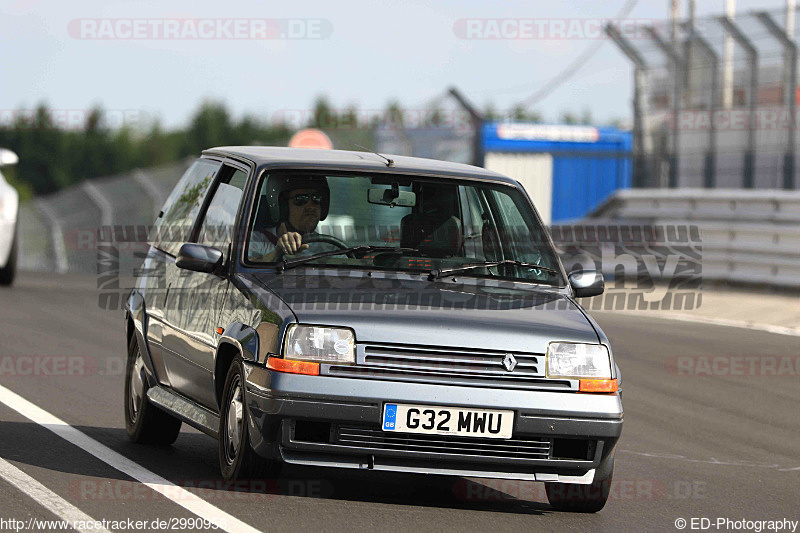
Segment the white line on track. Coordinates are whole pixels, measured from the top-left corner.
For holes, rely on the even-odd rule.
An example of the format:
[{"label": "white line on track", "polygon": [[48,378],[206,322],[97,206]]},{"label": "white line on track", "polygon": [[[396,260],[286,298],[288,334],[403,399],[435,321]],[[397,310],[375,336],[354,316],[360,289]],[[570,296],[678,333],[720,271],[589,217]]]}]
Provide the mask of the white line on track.
[{"label": "white line on track", "polygon": [[101,226],[111,226],[113,221],[113,205],[100,190],[95,184],[88,180],[84,180],[82,184],[82,188],[90,198],[97,206],[101,212]]},{"label": "white line on track", "polygon": [[35,201],[35,205],[45,217],[50,228],[50,236],[53,246],[55,266],[55,271],[62,274],[68,270],[68,260],[64,243],[63,229],[58,216],[45,200],[40,198]]},{"label": "white line on track", "polygon": [[702,459],[693,459],[682,455],[658,453],[641,452],[623,449],[616,449],[620,453],[627,453],[650,458],[672,460],[676,460],[689,463],[698,463],[721,466],[747,467],[769,469],[776,470],[781,472],[800,471],[800,467],[792,467],[786,468],[778,464],[766,463],[757,463],[748,461],[734,460],[720,460],[716,458]]},{"label": "white line on track", "polygon": [[134,170],[132,175],[134,180],[140,185],[151,199],[153,204],[154,216],[157,217],[160,211],[160,207],[164,202],[162,195],[158,187],[150,177],[141,169]]},{"label": "white line on track", "polygon": [[[0,458],[0,476],[12,485],[30,497],[37,503],[44,507],[71,526],[78,522],[93,524],[98,522],[50,490],[35,479],[13,465]],[[89,529],[75,528],[82,533],[111,533],[105,529]],[[47,523],[43,519],[41,523]],[[28,521],[29,525],[33,522]]]},{"label": "white line on track", "polygon": [[176,485],[116,452],[10,390],[0,385],[0,401],[23,416],[40,425],[128,476],[138,481],[199,517],[219,526],[223,530],[233,533],[257,533],[258,530],[216,507],[196,495]]},{"label": "white line on track", "polygon": [[800,336],[800,328],[780,326],[727,319],[695,316],[672,313],[657,313],[649,314],[645,312],[625,311],[587,310],[590,314],[595,313],[603,313],[636,316],[643,318],[648,318],[706,324],[768,332],[782,335],[795,336]]}]

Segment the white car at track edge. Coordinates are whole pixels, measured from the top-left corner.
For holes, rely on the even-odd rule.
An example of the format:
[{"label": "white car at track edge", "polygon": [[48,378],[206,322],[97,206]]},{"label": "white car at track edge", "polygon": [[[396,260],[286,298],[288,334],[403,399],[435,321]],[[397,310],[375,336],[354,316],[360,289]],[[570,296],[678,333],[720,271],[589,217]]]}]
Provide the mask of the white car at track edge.
[{"label": "white car at track edge", "polygon": [[[5,179],[0,172],[0,285],[11,285],[14,279],[16,270],[18,246],[17,239],[17,223],[19,200],[18,193]],[[0,168],[18,163],[18,157],[14,152],[0,147]]]}]

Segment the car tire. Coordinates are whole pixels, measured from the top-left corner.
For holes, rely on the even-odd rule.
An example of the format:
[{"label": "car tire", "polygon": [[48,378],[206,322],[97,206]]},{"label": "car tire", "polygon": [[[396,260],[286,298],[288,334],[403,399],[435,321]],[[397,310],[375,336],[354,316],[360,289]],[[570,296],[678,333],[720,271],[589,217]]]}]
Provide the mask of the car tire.
[{"label": "car tire", "polygon": [[591,484],[545,483],[546,494],[550,505],[555,509],[561,511],[585,513],[592,513],[600,511],[605,505],[609,497],[614,467],[614,453],[612,452],[600,465],[596,470],[594,480]]},{"label": "car tire", "polygon": [[15,233],[6,266],[0,269],[0,285],[9,286],[13,283],[15,277],[16,271],[18,252],[18,239],[16,233]]},{"label": "car tire", "polygon": [[135,333],[129,342],[126,369],[124,401],[125,399],[125,420],[127,433],[131,441],[141,444],[168,445],[174,443],[178,436],[182,422],[178,419],[150,403],[147,398],[147,391],[149,387],[144,367],[143,359]]},{"label": "car tire", "polygon": [[222,477],[226,480],[242,480],[261,479],[277,476],[281,466],[280,461],[263,457],[257,454],[250,445],[249,426],[249,417],[245,401],[245,382],[242,358],[236,357],[231,364],[224,385],[220,416],[219,437],[219,460]]}]

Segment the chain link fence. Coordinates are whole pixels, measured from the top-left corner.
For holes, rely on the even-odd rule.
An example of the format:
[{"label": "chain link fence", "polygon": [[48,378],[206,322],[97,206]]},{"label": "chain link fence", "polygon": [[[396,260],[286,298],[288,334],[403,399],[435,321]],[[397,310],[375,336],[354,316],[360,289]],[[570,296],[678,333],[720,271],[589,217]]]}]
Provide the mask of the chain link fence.
[{"label": "chain link fence", "polygon": [[794,189],[800,188],[800,170],[794,159],[800,145],[796,133],[798,119],[797,101],[800,94],[797,89],[797,30],[792,12],[773,10],[743,13],[731,18],[716,16],[651,25],[633,35],[614,25],[607,26],[607,33],[635,66],[635,100],[634,104],[635,148],[634,187],[680,187]]}]

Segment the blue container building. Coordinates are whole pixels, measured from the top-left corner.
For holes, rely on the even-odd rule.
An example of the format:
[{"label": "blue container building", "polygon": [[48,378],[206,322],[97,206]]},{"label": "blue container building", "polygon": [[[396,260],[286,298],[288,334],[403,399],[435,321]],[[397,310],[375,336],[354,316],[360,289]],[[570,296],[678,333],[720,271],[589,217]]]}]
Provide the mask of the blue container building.
[{"label": "blue container building", "polygon": [[485,123],[482,133],[482,144],[485,167],[500,172],[520,181],[532,198],[546,224],[559,223],[584,218],[617,190],[632,187],[632,133],[614,128],[601,128],[590,126],[503,123]]}]

